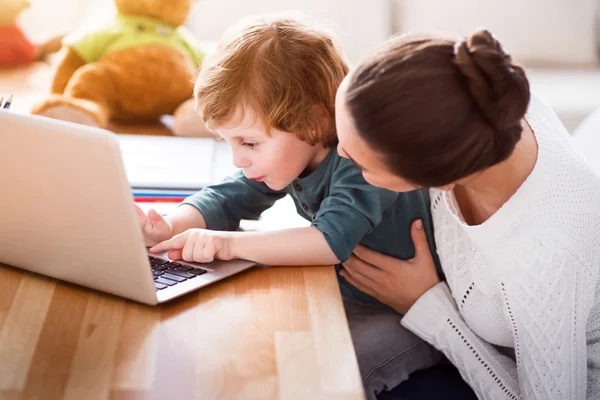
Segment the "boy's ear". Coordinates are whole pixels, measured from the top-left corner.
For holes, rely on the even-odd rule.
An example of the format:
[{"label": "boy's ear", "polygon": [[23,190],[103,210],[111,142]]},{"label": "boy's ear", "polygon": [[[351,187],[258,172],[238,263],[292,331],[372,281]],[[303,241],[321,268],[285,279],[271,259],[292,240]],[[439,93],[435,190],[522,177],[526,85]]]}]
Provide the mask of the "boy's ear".
[{"label": "boy's ear", "polygon": [[329,132],[330,128],[330,120],[328,112],[325,106],[321,104],[316,104],[312,106],[313,117],[315,122],[315,128],[319,131],[315,133],[317,133],[320,138],[327,132]]}]

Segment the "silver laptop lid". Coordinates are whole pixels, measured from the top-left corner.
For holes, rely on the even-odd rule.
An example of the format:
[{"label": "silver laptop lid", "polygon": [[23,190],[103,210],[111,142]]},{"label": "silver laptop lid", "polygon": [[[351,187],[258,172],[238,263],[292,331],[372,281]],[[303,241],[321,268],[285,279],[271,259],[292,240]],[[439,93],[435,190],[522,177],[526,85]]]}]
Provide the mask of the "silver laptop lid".
[{"label": "silver laptop lid", "polygon": [[0,115],[0,262],[148,304],[157,304],[155,289],[142,236],[138,226],[129,185],[123,167],[118,141],[113,133],[103,130],[37,116],[21,115],[3,111]]}]

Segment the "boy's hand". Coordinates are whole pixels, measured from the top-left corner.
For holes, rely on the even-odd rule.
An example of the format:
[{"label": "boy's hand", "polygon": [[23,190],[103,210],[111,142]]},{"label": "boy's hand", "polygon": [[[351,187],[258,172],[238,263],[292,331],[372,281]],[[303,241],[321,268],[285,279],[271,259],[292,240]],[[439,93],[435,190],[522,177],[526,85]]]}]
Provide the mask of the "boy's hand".
[{"label": "boy's hand", "polygon": [[149,250],[152,252],[161,252],[169,250],[169,258],[204,263],[212,262],[214,259],[227,260],[231,260],[234,256],[232,241],[232,235],[228,232],[214,231],[202,229],[190,229],[156,245]]},{"label": "boy's hand", "polygon": [[134,203],[138,216],[140,227],[141,228],[146,246],[153,246],[172,237],[173,235],[172,227],[167,217],[165,218],[153,209],[148,210],[148,216],[138,205]]}]

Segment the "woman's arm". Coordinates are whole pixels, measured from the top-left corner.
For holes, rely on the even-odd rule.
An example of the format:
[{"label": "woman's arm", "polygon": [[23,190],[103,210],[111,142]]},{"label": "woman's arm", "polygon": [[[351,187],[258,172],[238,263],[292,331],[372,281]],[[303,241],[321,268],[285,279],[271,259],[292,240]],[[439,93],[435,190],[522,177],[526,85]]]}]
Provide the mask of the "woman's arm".
[{"label": "woman's arm", "polygon": [[[475,334],[468,326],[460,314],[452,297],[450,290],[445,282],[441,282],[421,296],[405,315],[400,323],[444,353],[448,358],[459,370],[462,376],[473,389],[479,399],[502,400],[508,399],[512,400],[521,399],[519,377],[515,362],[500,353],[491,345]],[[554,399],[554,397],[543,396],[539,399]]]},{"label": "woman's arm", "polygon": [[[586,323],[592,302],[598,273],[556,243],[537,254],[544,254],[544,260],[529,260],[508,272],[500,272],[498,277],[504,305],[504,317],[511,327],[514,343],[516,362],[500,353],[496,348],[479,337],[471,330],[462,317],[446,283],[439,283],[429,289],[425,289],[431,280],[427,274],[434,269],[433,263],[419,253],[413,260],[403,261],[359,249],[360,258],[355,257],[345,264],[345,276],[360,289],[389,304],[405,315],[402,321],[403,325],[442,351],[459,369],[463,377],[473,388],[480,399],[586,399],[587,374]],[[423,238],[413,235],[417,253],[424,248]]]},{"label": "woman's arm", "polygon": [[500,278],[505,317],[511,326],[516,359],[516,363],[501,354],[492,346],[473,333],[459,314],[446,283],[439,284],[423,295],[404,317],[401,323],[406,327],[444,352],[460,370],[463,376],[482,399],[586,399],[587,373],[586,325],[595,285],[582,284],[595,274],[588,274],[577,258],[570,255],[547,251],[545,255],[556,264],[549,266],[535,263]]}]

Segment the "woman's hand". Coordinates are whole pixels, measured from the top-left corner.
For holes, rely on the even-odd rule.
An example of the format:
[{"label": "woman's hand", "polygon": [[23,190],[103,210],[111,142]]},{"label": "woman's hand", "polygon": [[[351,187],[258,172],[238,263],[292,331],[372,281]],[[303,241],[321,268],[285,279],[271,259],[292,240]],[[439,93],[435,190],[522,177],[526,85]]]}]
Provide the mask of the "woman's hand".
[{"label": "woman's hand", "polygon": [[345,262],[341,275],[357,288],[393,308],[401,314],[405,314],[410,308],[423,294],[440,281],[427,241],[421,220],[415,220],[411,227],[411,235],[415,248],[415,258],[406,261],[387,256],[369,249],[363,246],[358,246],[354,251],[352,257]]},{"label": "woman's hand", "polygon": [[211,262],[215,259],[226,260],[230,260],[234,258],[231,234],[228,232],[214,231],[203,229],[190,229],[186,231],[160,243],[150,248],[150,252],[161,252],[169,250],[168,257],[171,259],[182,259],[186,261],[205,263]]}]

